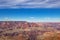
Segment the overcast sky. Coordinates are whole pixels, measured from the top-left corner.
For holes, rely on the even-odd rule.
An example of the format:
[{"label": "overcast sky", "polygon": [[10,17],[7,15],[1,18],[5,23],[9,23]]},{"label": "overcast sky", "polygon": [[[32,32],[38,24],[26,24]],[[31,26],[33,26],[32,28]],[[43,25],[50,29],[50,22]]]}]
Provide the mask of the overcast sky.
[{"label": "overcast sky", "polygon": [[60,6],[60,0],[0,0],[0,8],[59,8]]}]

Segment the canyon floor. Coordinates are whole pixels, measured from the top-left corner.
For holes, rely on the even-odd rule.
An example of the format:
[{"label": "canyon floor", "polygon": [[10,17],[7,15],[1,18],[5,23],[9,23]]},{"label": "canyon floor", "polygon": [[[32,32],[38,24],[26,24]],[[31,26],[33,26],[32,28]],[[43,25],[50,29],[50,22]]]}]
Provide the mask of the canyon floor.
[{"label": "canyon floor", "polygon": [[60,40],[60,22],[33,22],[19,21],[0,21],[0,40]]}]

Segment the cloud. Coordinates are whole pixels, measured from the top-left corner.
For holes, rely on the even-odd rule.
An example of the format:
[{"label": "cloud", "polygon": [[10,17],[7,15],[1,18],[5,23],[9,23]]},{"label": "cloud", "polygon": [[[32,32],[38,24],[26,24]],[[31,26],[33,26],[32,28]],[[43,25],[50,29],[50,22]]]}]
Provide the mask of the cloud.
[{"label": "cloud", "polygon": [[60,18],[55,18],[45,17],[43,18],[39,18],[31,20],[29,20],[27,21],[34,22],[60,22]]},{"label": "cloud", "polygon": [[20,18],[16,18],[6,17],[2,17],[4,18],[0,18],[0,21],[23,21],[34,22],[60,22],[60,18],[52,18],[48,17],[40,18],[30,17],[26,19],[21,19],[23,18],[18,19]]},{"label": "cloud", "polygon": [[9,17],[4,17],[0,19],[0,21],[8,21],[11,20],[9,21],[13,20]]},{"label": "cloud", "polygon": [[39,22],[60,22],[60,18],[54,18],[46,17],[45,18],[41,18],[40,17]]},{"label": "cloud", "polygon": [[34,17],[29,17],[32,19],[34,19]]},{"label": "cloud", "polygon": [[56,8],[60,7],[60,0],[0,0],[0,8]]},{"label": "cloud", "polygon": [[4,17],[2,18],[1,16],[0,21],[8,21],[10,19],[8,17]]}]

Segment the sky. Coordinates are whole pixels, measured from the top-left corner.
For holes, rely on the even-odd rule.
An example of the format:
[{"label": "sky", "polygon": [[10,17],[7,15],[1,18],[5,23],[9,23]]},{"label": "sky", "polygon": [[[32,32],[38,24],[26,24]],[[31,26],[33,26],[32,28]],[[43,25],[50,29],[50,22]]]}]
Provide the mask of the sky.
[{"label": "sky", "polygon": [[60,0],[0,0],[0,21],[22,21],[35,22],[60,22]]},{"label": "sky", "polygon": [[0,8],[60,8],[60,0],[0,0]]},{"label": "sky", "polygon": [[54,8],[22,8],[18,9],[0,9],[0,21],[22,21],[35,22],[60,22],[60,9]]}]

